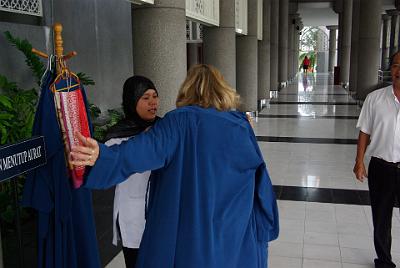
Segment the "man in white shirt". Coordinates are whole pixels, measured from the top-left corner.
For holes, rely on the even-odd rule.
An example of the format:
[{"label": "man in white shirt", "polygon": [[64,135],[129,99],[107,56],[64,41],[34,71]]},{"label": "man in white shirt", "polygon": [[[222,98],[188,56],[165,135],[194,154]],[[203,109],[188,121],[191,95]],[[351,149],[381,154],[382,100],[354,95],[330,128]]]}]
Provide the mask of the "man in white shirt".
[{"label": "man in white shirt", "polygon": [[368,168],[368,183],[370,196],[374,229],[374,243],[377,256],[375,260],[375,267],[379,268],[396,267],[391,258],[391,230],[393,207],[396,199],[400,201],[400,96],[400,52],[398,52],[392,57],[391,66],[392,85],[372,92],[367,97],[362,108],[357,125],[360,130],[358,140],[356,162],[353,170],[358,180],[362,182],[367,178],[367,174],[364,162],[364,155],[370,156],[371,160]]}]

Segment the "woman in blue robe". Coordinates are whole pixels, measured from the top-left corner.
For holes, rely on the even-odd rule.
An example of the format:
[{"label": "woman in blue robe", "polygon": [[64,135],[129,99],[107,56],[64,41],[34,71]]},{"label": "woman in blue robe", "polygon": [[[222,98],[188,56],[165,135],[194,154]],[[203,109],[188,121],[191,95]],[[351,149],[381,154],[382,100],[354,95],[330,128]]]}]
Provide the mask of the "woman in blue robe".
[{"label": "woman in blue robe", "polygon": [[80,136],[83,146],[75,147],[70,156],[70,164],[93,166],[88,174],[85,186],[89,188],[102,189],[120,183],[131,174],[153,169],[147,210],[146,225],[140,247],[136,268],[267,268],[267,256],[268,242],[277,238],[279,230],[277,205],[268,172],[251,126],[243,113],[236,111],[239,99],[237,94],[225,82],[218,70],[208,65],[197,65],[190,70],[179,92],[176,103],[178,108],[168,113],[149,130],[120,145],[107,147],[91,139]]}]

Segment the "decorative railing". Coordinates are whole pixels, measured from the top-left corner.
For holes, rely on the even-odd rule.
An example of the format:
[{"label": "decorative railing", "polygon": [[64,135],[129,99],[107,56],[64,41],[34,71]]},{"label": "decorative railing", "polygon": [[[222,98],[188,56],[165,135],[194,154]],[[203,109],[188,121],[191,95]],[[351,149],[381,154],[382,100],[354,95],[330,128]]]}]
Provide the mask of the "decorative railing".
[{"label": "decorative railing", "polygon": [[3,11],[15,13],[24,14],[36,16],[42,16],[42,1],[40,0],[0,0],[0,11]]},{"label": "decorative railing", "polygon": [[202,24],[215,26],[219,26],[219,0],[186,0],[186,14],[187,18],[201,22]]},{"label": "decorative railing", "polygon": [[248,16],[248,4],[247,0],[235,0],[235,23],[236,33],[244,35],[247,35],[248,31],[248,20],[247,22]]},{"label": "decorative railing", "polygon": [[145,4],[149,4],[153,5],[154,4],[154,0],[129,0],[131,3],[139,5]]}]

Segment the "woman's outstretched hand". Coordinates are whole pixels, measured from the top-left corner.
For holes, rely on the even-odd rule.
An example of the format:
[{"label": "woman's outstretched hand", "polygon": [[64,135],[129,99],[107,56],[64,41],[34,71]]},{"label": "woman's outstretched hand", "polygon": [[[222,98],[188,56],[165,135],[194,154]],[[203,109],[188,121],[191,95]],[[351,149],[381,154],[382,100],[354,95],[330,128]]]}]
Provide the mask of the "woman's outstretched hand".
[{"label": "woman's outstretched hand", "polygon": [[80,142],[81,142],[82,146],[76,146],[72,148],[68,158],[68,160],[71,165],[78,166],[93,166],[98,158],[99,154],[99,146],[96,140],[93,139],[89,137],[85,137],[80,133],[77,132],[75,133]]}]

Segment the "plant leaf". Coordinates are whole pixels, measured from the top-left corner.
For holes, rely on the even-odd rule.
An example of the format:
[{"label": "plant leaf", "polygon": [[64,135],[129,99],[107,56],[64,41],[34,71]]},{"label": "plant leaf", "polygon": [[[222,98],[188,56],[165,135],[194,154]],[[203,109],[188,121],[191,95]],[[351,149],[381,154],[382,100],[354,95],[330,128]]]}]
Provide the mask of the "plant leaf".
[{"label": "plant leaf", "polygon": [[78,75],[76,76],[78,76],[80,80],[83,85],[95,85],[94,79],[93,81],[92,78],[86,74],[81,72],[80,72],[76,74]]},{"label": "plant leaf", "polygon": [[25,55],[26,59],[25,61],[29,67],[32,71],[37,80],[37,84],[40,86],[42,76],[45,71],[45,66],[38,56],[32,52],[32,46],[28,40],[24,39],[25,40],[19,40],[21,39],[14,37],[9,31],[5,31],[7,32],[4,32],[5,36],[8,41]]},{"label": "plant leaf", "polygon": [[12,109],[11,99],[8,97],[4,95],[0,95],[0,104],[9,109]]}]

